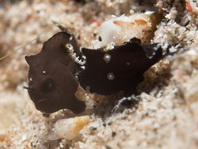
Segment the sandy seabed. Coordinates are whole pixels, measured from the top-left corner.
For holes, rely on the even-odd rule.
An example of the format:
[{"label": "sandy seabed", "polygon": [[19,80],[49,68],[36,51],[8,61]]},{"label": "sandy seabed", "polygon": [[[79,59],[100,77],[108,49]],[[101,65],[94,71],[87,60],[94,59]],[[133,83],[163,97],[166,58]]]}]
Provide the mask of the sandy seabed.
[{"label": "sandy seabed", "polygon": [[[152,2],[147,2],[143,0],[91,0],[81,4],[71,0],[29,0],[25,1],[15,0],[0,0],[0,57],[8,54],[19,47],[27,44],[25,47],[14,52],[9,56],[0,61],[0,148],[3,149],[52,149],[56,148],[83,149],[115,149],[148,148],[193,149],[198,148],[198,59],[198,35],[197,31],[198,19],[198,5],[195,1],[193,7],[191,7],[192,1],[188,0],[184,1],[176,0],[169,2],[169,0],[156,0]],[[52,22],[53,19],[59,22],[66,28],[75,35],[81,45],[86,47],[92,45],[96,37],[100,24],[114,15],[119,16],[123,14],[128,15],[136,12],[152,11],[161,14],[162,18],[150,42],[167,44],[172,45],[172,50],[180,51],[176,54],[168,57],[149,69],[145,74],[145,80],[138,87],[139,94],[136,98],[136,102],[130,102],[120,106],[116,111],[112,112],[112,109],[117,105],[110,103],[111,100],[98,104],[96,108],[87,113],[90,117],[90,123],[83,128],[78,137],[72,140],[63,139],[51,140],[47,136],[49,130],[56,120],[63,118],[74,117],[75,115],[67,111],[60,111],[47,117],[43,117],[42,113],[36,110],[26,91],[23,88],[27,81],[28,66],[24,60],[24,56],[38,53],[42,47],[42,43],[56,33],[60,31]],[[36,38],[33,42],[29,42]]]}]

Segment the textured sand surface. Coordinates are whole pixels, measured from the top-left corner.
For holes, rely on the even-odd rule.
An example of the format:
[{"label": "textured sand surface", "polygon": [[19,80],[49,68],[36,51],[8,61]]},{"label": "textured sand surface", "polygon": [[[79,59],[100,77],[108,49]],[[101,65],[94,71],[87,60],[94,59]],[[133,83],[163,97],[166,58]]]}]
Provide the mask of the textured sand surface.
[{"label": "textured sand surface", "polygon": [[[9,56],[0,61],[0,149],[33,149],[52,149],[56,148],[83,149],[116,149],[149,148],[194,149],[198,148],[198,59],[198,34],[197,30],[198,20],[198,14],[197,3],[190,0],[182,1],[156,0],[152,2],[133,0],[96,0],[90,1],[84,4],[69,0],[32,0],[26,1],[14,0],[0,0],[0,57],[13,51],[24,44],[28,45],[14,52]],[[36,110],[23,87],[27,81],[28,67],[23,56],[35,54],[39,52],[44,41],[60,30],[52,23],[52,19],[60,23],[77,37],[80,44],[86,47],[92,45],[101,23],[108,19],[113,15],[119,16],[123,14],[128,15],[136,12],[153,11],[161,14],[162,18],[150,42],[161,43],[165,46],[169,44],[173,46],[171,50],[180,52],[161,61],[156,65],[149,69],[145,74],[145,80],[138,87],[139,95],[130,99],[119,106],[117,103],[113,103],[114,97],[104,97],[106,100],[97,104],[95,109],[93,108],[81,115],[90,115],[90,121],[80,132],[79,136],[72,140],[61,139],[51,140],[48,134],[51,130],[55,122],[60,119],[74,117],[74,114],[66,110],[62,110],[47,117],[43,117],[42,113]],[[38,36],[35,41],[29,42]]]}]

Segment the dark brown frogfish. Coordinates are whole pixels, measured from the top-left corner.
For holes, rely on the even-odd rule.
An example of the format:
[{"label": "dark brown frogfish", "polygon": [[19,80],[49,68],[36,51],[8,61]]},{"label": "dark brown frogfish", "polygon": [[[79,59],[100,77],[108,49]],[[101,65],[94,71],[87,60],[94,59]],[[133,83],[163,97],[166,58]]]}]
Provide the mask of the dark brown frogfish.
[{"label": "dark brown frogfish", "polygon": [[[127,95],[130,95],[134,93],[138,84],[144,79],[143,76],[144,72],[164,57],[161,47],[156,44],[142,44],[140,40],[136,38],[134,38],[127,42],[123,43],[123,45],[115,46],[108,50],[104,47],[99,49],[92,49],[82,48],[82,52],[80,49],[73,35],[67,32],[61,32],[56,34],[46,42],[44,44],[40,53],[32,56],[26,56],[25,58],[30,67],[28,76],[29,84],[27,88],[30,97],[38,110],[47,113],[52,113],[62,109],[69,109],[76,113],[82,112],[85,108],[85,103],[77,99],[75,95],[79,85],[83,87],[86,91],[87,87],[91,93],[96,93],[104,95],[110,95],[122,91]],[[84,56],[86,61],[82,62]]]},{"label": "dark brown frogfish", "polygon": [[69,33],[65,32],[61,32],[54,35],[54,36],[44,43],[43,47],[40,53],[30,56],[26,56],[25,58],[30,67],[28,76],[29,84],[27,88],[29,95],[31,99],[34,103],[36,108],[40,111],[47,113],[52,113],[57,111],[61,109],[66,109],[66,108],[71,110],[75,113],[79,113],[85,110],[85,102],[78,100],[75,96],[79,84],[75,76],[77,72],[77,68],[75,63],[72,59],[66,46],[67,44],[73,48],[74,52],[78,55],[80,55],[79,48],[75,39],[74,36]]}]

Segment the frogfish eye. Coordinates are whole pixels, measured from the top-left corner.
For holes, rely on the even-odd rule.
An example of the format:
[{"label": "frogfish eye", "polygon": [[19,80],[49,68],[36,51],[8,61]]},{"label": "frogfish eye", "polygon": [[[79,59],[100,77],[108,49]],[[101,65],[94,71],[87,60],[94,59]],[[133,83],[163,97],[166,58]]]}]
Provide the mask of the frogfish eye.
[{"label": "frogfish eye", "polygon": [[55,87],[55,84],[53,80],[49,78],[50,79],[46,79],[42,84],[42,90],[47,93],[53,91]]}]

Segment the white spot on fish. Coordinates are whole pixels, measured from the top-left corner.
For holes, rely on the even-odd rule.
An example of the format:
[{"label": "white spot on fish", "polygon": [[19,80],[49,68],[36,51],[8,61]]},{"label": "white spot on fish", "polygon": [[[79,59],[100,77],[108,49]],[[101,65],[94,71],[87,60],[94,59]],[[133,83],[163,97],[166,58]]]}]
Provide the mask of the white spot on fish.
[{"label": "white spot on fish", "polygon": [[43,71],[43,74],[47,73],[45,72],[47,71]]},{"label": "white spot on fish", "polygon": [[129,66],[131,64],[128,62],[125,64]]},{"label": "white spot on fish", "polygon": [[85,66],[81,66],[81,69],[85,70]]},{"label": "white spot on fish", "polygon": [[69,38],[70,42],[73,38],[73,36],[72,36]]},{"label": "white spot on fish", "polygon": [[29,81],[33,81],[33,79],[31,78],[29,78]]},{"label": "white spot on fish", "polygon": [[86,91],[90,91],[90,86],[86,86],[85,89]]},{"label": "white spot on fish", "polygon": [[78,75],[75,75],[75,77],[78,81]]},{"label": "white spot on fish", "polygon": [[108,72],[107,77],[109,80],[114,80],[115,76],[113,73],[109,73]]},{"label": "white spot on fish", "polygon": [[111,59],[111,55],[107,54],[105,54],[103,58],[107,64]]}]

